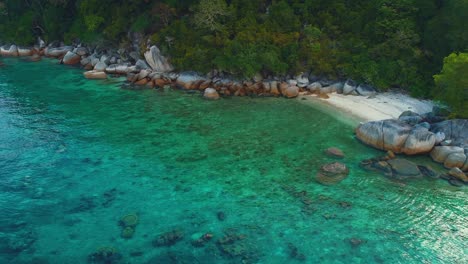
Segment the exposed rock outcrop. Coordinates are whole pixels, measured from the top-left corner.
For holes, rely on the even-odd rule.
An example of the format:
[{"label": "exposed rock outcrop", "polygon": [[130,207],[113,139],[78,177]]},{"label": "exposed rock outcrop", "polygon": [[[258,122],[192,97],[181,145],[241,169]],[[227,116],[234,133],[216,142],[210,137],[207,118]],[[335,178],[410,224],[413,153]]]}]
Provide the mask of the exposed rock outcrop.
[{"label": "exposed rock outcrop", "polygon": [[441,132],[445,134],[445,139],[452,140],[451,145],[456,146],[468,146],[468,119],[451,119],[453,120],[448,120],[433,124],[430,129],[434,133]]},{"label": "exposed rock outcrop", "polygon": [[371,86],[363,84],[361,84],[356,88],[356,92],[360,95],[365,96],[370,96],[376,94],[376,90]]},{"label": "exposed rock outcrop", "polygon": [[15,57],[19,56],[18,49],[16,45],[12,45],[10,46],[4,46],[0,47],[0,55],[10,57]]},{"label": "exposed rock outcrop", "polygon": [[73,50],[74,48],[71,46],[62,46],[64,47],[59,47],[53,48],[49,47],[45,48],[44,53],[45,56],[50,57],[59,58],[65,56],[66,53]]},{"label": "exposed rock outcrop", "polygon": [[206,90],[205,88],[204,94],[204,98],[212,100],[216,100],[220,98],[220,97],[217,91],[213,88],[207,88]]},{"label": "exposed rock outcrop", "polygon": [[18,56],[24,57],[27,56],[32,56],[34,54],[35,50],[30,48],[26,48],[18,47]]},{"label": "exposed rock outcrop", "polygon": [[195,73],[188,72],[184,72],[179,74],[176,81],[176,85],[182,88],[187,90],[198,89],[202,83],[207,80],[205,78],[200,76]]},{"label": "exposed rock outcrop", "polygon": [[101,71],[97,71],[91,70],[93,71],[88,71],[83,73],[86,78],[89,79],[106,79],[107,77],[106,73]]},{"label": "exposed rock outcrop", "polygon": [[282,89],[282,93],[285,97],[289,98],[293,98],[298,96],[299,94],[299,87],[291,85],[288,85],[286,88]]},{"label": "exposed rock outcrop", "polygon": [[62,60],[63,64],[70,65],[72,65],[80,63],[81,59],[81,57],[77,54],[73,52],[69,51],[65,54],[65,55]]},{"label": "exposed rock outcrop", "polygon": [[357,86],[356,82],[350,79],[348,79],[344,85],[343,90],[343,94],[346,95],[353,94],[357,95],[357,91],[356,93],[355,91],[357,87]]},{"label": "exposed rock outcrop", "polygon": [[409,155],[413,155],[421,153],[427,153],[431,151],[434,146],[436,141],[436,137],[434,133],[430,132],[427,128],[421,127],[415,127],[409,134],[401,150],[402,153]]},{"label": "exposed rock outcrop", "polygon": [[148,64],[154,71],[159,72],[169,72],[173,70],[172,66],[168,61],[161,53],[159,49],[155,46],[151,46],[151,48],[143,54]]}]

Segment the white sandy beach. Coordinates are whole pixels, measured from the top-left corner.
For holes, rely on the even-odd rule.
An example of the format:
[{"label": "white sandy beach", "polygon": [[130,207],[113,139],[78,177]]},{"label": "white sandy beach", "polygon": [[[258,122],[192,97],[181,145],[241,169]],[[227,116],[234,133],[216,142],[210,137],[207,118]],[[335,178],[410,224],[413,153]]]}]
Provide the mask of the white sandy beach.
[{"label": "white sandy beach", "polygon": [[346,114],[351,115],[362,121],[372,121],[385,119],[398,118],[401,113],[408,110],[421,114],[431,112],[434,105],[433,101],[416,99],[405,94],[393,92],[386,92],[384,93],[379,93],[372,97],[359,96],[336,94],[337,93],[329,94],[330,99],[323,99],[319,98],[315,95],[303,95],[302,97],[329,105],[335,107],[340,111]]}]

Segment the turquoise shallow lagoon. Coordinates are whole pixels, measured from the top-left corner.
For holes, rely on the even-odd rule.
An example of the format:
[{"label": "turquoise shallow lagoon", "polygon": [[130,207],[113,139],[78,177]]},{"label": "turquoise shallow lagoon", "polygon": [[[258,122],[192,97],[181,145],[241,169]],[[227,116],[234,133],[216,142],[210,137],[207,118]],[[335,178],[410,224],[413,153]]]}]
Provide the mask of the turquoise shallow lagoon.
[{"label": "turquoise shallow lagoon", "polygon": [[[405,182],[397,182],[359,168],[359,161],[382,153],[359,143],[353,136],[353,127],[313,105],[280,98],[228,98],[216,101],[203,100],[200,95],[177,90],[121,90],[119,80],[88,81],[83,78],[81,70],[64,66],[49,60],[33,63],[12,59],[3,59],[5,66],[0,69],[0,263],[88,263],[90,254],[103,247],[113,248],[119,257],[102,263],[393,263],[467,263],[467,189],[453,187],[441,180],[423,179]],[[323,150],[333,146],[341,148],[347,155],[342,161],[350,167],[351,172],[347,179],[334,186],[321,186],[313,178],[321,165],[335,160],[324,155]],[[121,237],[122,227],[118,221],[130,213],[139,217],[133,237],[126,239]],[[153,242],[159,235],[176,229],[184,237],[171,246],[154,246]],[[209,232],[213,238],[196,247],[190,242]],[[416,158],[422,162],[428,162],[426,158]]]}]

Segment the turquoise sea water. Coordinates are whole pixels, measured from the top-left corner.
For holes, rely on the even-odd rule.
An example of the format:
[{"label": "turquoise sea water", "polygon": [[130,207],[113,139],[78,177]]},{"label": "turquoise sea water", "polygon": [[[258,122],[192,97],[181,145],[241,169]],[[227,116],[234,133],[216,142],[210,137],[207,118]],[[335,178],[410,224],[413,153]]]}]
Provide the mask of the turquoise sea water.
[{"label": "turquoise sea water", "polygon": [[[216,101],[205,101],[199,95],[176,90],[122,90],[118,81],[86,81],[81,70],[67,67],[48,60],[37,63],[30,63],[12,59],[2,59],[6,66],[0,70],[0,263],[88,263],[89,255],[104,247],[111,247],[120,255],[110,263],[467,263],[467,189],[453,187],[441,180],[422,179],[405,182],[396,182],[376,174],[361,170],[357,165],[359,161],[382,153],[358,143],[353,136],[353,127],[312,105],[279,98],[229,98]],[[322,154],[325,149],[333,146],[341,148],[347,155],[342,161],[350,167],[351,173],[347,179],[335,186],[321,186],[313,179],[320,165],[336,160]],[[139,219],[132,239],[122,239],[119,220],[127,214],[136,214]],[[185,235],[172,246],[154,246],[153,242],[160,235],[173,229]],[[208,233],[214,237],[197,247],[190,242]]]}]

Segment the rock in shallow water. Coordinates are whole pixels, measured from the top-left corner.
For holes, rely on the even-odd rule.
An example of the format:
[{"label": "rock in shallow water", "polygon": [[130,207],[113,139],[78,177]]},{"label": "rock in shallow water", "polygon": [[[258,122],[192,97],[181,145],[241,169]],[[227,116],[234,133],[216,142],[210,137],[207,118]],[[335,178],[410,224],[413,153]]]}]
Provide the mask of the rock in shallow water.
[{"label": "rock in shallow water", "polygon": [[330,156],[340,158],[344,158],[345,155],[344,155],[343,151],[335,147],[331,147],[331,148],[326,149],[325,153]]},{"label": "rock in shallow water", "polygon": [[63,59],[62,60],[63,64],[70,65],[72,65],[80,63],[81,59],[82,58],[78,55],[70,51],[68,51],[65,55]]},{"label": "rock in shallow water", "polygon": [[86,78],[89,79],[105,79],[107,78],[107,74],[105,72],[101,72],[92,70],[93,71],[88,71],[83,73]]},{"label": "rock in shallow water", "polygon": [[468,176],[467,176],[458,168],[453,168],[449,171],[449,175],[456,179],[461,181],[465,183],[468,183]]},{"label": "rock in shallow water", "polygon": [[338,183],[345,179],[348,175],[349,174],[349,170],[345,164],[337,162],[333,162],[335,163],[330,163],[322,166],[319,171],[316,175],[316,181],[324,185],[333,185]]},{"label": "rock in shallow water", "polygon": [[212,100],[216,100],[220,98],[220,97],[217,91],[213,88],[207,88],[206,90],[205,88],[204,94],[204,98]]},{"label": "rock in shallow water", "polygon": [[171,246],[175,244],[184,238],[184,234],[183,231],[179,230],[176,229],[159,235],[156,239],[152,242],[153,246],[158,247],[167,246]]},{"label": "rock in shallow water", "polygon": [[420,177],[422,176],[420,171],[417,165],[414,163],[404,159],[396,158],[397,159],[389,160],[388,163],[392,168],[393,176],[396,178]]}]

